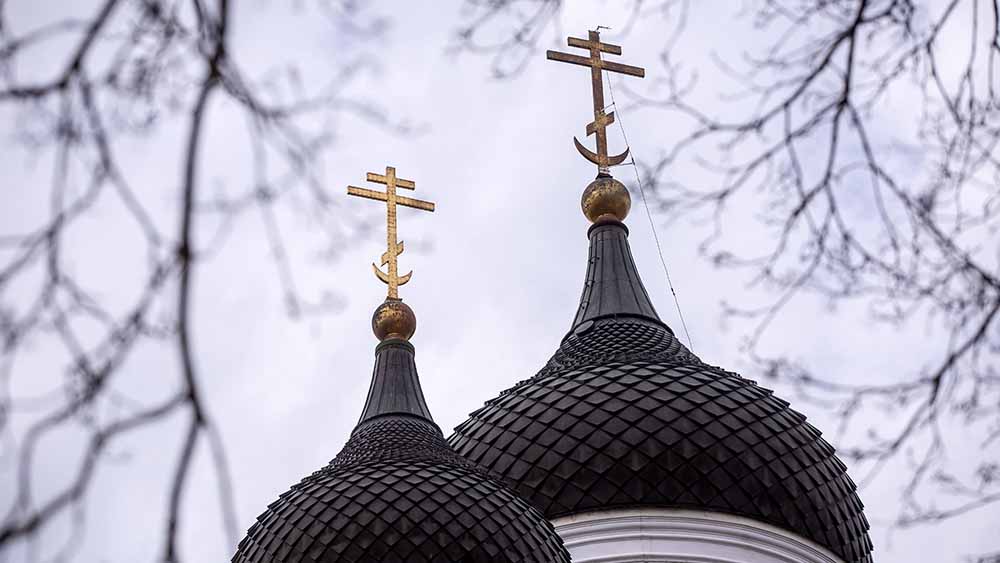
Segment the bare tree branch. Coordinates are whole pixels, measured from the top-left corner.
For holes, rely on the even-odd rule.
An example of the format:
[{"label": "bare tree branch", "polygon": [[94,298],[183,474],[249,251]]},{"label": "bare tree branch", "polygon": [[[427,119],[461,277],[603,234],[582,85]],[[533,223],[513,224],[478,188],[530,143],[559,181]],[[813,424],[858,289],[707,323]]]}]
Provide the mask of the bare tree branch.
[{"label": "bare tree branch", "polygon": [[[44,544],[53,522],[69,514],[74,532],[53,560],[70,561],[82,535],[87,511],[85,497],[104,460],[107,446],[118,435],[152,426],[176,412],[187,416],[173,474],[168,484],[162,559],[182,561],[181,531],[184,525],[184,496],[193,479],[193,463],[203,434],[215,477],[228,550],[237,541],[232,484],[224,439],[203,388],[196,347],[196,293],[199,268],[220,250],[236,219],[250,209],[260,209],[270,221],[267,230],[287,303],[319,303],[288,311],[329,312],[336,299],[305,300],[291,278],[292,263],[281,242],[278,205],[308,214],[328,248],[337,248],[365,223],[345,212],[318,178],[323,156],[332,146],[329,132],[315,125],[349,113],[391,133],[412,132],[412,126],[391,117],[376,103],[347,94],[348,88],[370,64],[359,58],[333,59],[334,70],[319,90],[305,89],[294,66],[252,76],[236,62],[229,38],[235,6],[227,0],[98,0],[93,14],[83,19],[55,19],[33,30],[23,30],[8,21],[9,3],[0,2],[0,104],[20,118],[13,131],[26,149],[54,158],[47,217],[22,233],[0,232],[0,434],[6,442],[0,463],[13,464],[14,495],[0,520],[0,557],[19,546]],[[115,201],[145,251],[147,271],[134,273],[135,297],[124,307],[109,305],[103,295],[118,288],[90,288],[72,267],[71,236],[107,201]],[[251,126],[247,141],[253,148],[255,183],[232,193],[210,193],[204,172],[206,132],[211,129],[216,107],[235,108]],[[136,180],[123,155],[130,140],[156,135],[180,119],[188,126],[180,151],[179,176],[170,191],[180,203],[175,227],[163,225],[157,203],[161,196]],[[153,407],[118,390],[128,358],[154,345],[174,346],[178,357],[177,389]],[[82,428],[91,435],[70,486],[52,496],[39,494],[35,477],[46,437]],[[52,341],[67,358],[61,384],[30,397],[15,395],[11,388],[20,375],[15,362],[34,343]],[[370,18],[364,8],[334,0],[316,0],[315,7],[332,26],[370,40],[386,28],[385,18]],[[51,79],[21,81],[16,70],[32,62],[31,50],[57,41],[68,46]],[[25,282],[41,270],[41,282],[24,293]]]}]

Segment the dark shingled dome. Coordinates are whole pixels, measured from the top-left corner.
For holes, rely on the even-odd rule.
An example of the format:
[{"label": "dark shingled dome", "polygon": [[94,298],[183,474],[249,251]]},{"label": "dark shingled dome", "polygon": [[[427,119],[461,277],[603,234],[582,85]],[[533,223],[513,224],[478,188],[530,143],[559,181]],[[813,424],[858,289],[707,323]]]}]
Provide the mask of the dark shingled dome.
[{"label": "dark shingled dome", "polygon": [[455,453],[430,418],[417,377],[411,344],[402,340],[387,340],[377,347],[375,373],[362,418],[343,450],[324,468],[305,478],[268,507],[249,531],[233,559],[233,563],[485,563],[490,562],[569,563],[569,556],[550,523],[535,509],[485,473],[483,469]]},{"label": "dark shingled dome", "polygon": [[640,281],[627,242],[627,229],[618,221],[602,221],[590,228],[590,259],[582,301],[573,327],[547,365],[534,377],[500,394],[459,426],[449,441],[459,453],[501,477],[549,518],[590,511],[632,507],[667,507],[709,510],[744,516],[784,528],[817,543],[851,563],[871,562],[871,544],[861,502],[843,464],[813,426],[770,391],[734,373],[705,364],[680,343],[669,328],[659,320]]}]

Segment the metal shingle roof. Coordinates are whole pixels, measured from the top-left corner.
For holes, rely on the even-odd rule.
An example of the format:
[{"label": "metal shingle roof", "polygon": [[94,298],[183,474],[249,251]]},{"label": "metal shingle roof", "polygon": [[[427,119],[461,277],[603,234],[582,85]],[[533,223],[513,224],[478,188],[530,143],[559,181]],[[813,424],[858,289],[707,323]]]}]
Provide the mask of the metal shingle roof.
[{"label": "metal shingle roof", "polygon": [[814,427],[769,390],[734,373],[705,364],[680,343],[652,310],[632,260],[624,224],[605,222],[590,228],[591,252],[585,289],[574,325],[548,364],[534,377],[509,389],[470,416],[449,439],[456,451],[499,476],[549,518],[599,509],[651,506],[703,509],[745,516],[789,530],[822,545],[850,563],[870,563],[871,543],[861,501],[843,463]]},{"label": "metal shingle roof", "polygon": [[252,526],[233,558],[233,563],[485,563],[490,562],[569,563],[569,556],[550,523],[534,508],[473,463],[454,453],[426,410],[416,373],[412,346],[402,341],[387,341],[379,346],[373,383],[363,418],[342,451],[325,467],[307,477],[271,504]]}]

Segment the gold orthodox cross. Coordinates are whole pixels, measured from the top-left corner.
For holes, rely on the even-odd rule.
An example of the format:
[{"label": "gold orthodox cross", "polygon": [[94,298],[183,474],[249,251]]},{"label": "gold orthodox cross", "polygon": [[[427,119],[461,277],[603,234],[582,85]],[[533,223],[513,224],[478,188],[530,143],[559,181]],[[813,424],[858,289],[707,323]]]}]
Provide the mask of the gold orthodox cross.
[{"label": "gold orthodox cross", "polygon": [[596,135],[596,154],[586,148],[574,137],[576,148],[588,160],[596,164],[600,172],[607,173],[610,166],[619,164],[627,158],[629,153],[628,148],[619,155],[609,156],[606,131],[606,127],[614,122],[614,112],[605,113],[604,91],[602,76],[602,70],[621,73],[642,78],[646,74],[643,68],[606,61],[601,58],[602,52],[618,55],[622,55],[622,47],[601,42],[599,31],[589,31],[587,40],[572,37],[568,37],[568,46],[577,48],[588,49],[590,53],[588,57],[547,50],[547,59],[590,67],[591,75],[594,115],[594,121],[586,126],[587,135]]},{"label": "gold orthodox cross", "polygon": [[347,188],[348,194],[375,200],[386,202],[387,212],[387,251],[381,256],[381,266],[387,266],[388,272],[383,272],[378,265],[372,264],[377,277],[388,285],[388,299],[398,299],[398,287],[408,282],[412,275],[412,271],[402,276],[398,275],[397,257],[404,252],[404,243],[397,240],[397,219],[396,206],[400,205],[433,212],[435,208],[435,203],[396,195],[396,188],[415,190],[415,182],[396,177],[395,168],[387,166],[385,175],[367,172],[367,181],[386,185],[386,191],[382,192],[351,186]]}]

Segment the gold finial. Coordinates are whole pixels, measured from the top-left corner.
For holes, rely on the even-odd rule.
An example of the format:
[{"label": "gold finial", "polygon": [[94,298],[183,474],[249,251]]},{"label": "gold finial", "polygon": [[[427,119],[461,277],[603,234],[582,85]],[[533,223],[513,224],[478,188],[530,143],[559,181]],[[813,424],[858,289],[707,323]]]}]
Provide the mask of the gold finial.
[{"label": "gold finial", "polygon": [[372,318],[372,328],[377,338],[381,341],[391,338],[400,338],[407,341],[414,334],[416,327],[416,320],[415,315],[411,308],[399,299],[387,299],[375,311]]},{"label": "gold finial", "polygon": [[604,91],[602,76],[602,70],[612,71],[642,78],[646,74],[643,68],[606,61],[601,58],[602,52],[618,55],[622,55],[622,47],[600,42],[600,31],[589,31],[587,40],[572,37],[568,37],[568,46],[590,50],[590,56],[586,57],[548,50],[547,59],[590,67],[594,113],[594,121],[586,126],[587,135],[596,135],[596,153],[587,149],[574,137],[574,142],[579,152],[588,160],[598,166],[599,174],[607,174],[611,166],[619,164],[627,158],[629,153],[628,148],[619,155],[609,156],[606,131],[606,127],[614,122],[614,112],[605,113]]},{"label": "gold finial", "polygon": [[408,282],[412,275],[412,271],[400,276],[398,272],[397,257],[404,252],[404,243],[397,240],[397,205],[434,212],[435,203],[396,195],[396,188],[415,190],[415,182],[397,177],[394,167],[387,166],[385,175],[367,172],[367,181],[386,185],[386,191],[382,192],[351,186],[347,188],[347,194],[386,202],[387,214],[387,251],[381,255],[381,266],[387,266],[387,272],[383,272],[377,264],[372,264],[376,276],[388,286],[386,301],[376,310],[372,320],[374,333],[381,341],[391,337],[409,339],[415,331],[416,320],[413,311],[399,299],[398,287]]},{"label": "gold finial", "polygon": [[586,217],[593,223],[609,219],[624,221],[630,209],[631,201],[628,190],[621,182],[606,174],[601,174],[589,184],[582,194],[581,206]]}]

